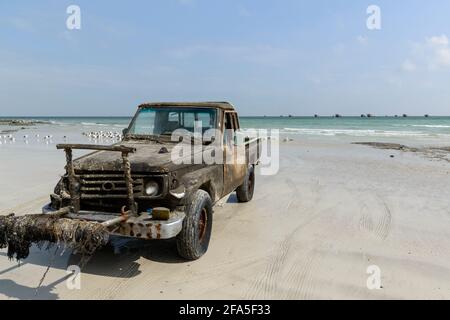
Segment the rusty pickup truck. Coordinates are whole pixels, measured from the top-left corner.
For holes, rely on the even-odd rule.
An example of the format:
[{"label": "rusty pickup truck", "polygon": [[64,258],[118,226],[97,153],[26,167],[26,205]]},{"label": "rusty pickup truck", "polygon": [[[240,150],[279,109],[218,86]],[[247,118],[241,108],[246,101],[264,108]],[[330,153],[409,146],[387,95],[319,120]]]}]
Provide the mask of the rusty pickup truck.
[{"label": "rusty pickup truck", "polygon": [[[103,224],[108,228],[108,234],[143,239],[168,239],[175,238],[179,255],[188,260],[198,259],[208,250],[213,220],[213,206],[221,199],[235,191],[238,203],[252,200],[255,184],[255,169],[260,151],[260,139],[248,136],[240,128],[239,118],[233,106],[225,102],[203,102],[198,103],[148,103],[140,105],[128,128],[124,129],[122,142],[109,146],[65,144],[57,145],[58,149],[65,150],[67,163],[66,173],[57,184],[50,198],[51,202],[43,208],[43,213],[60,212],[66,208],[71,208],[64,218]],[[94,151],[75,160],[72,151],[78,149]],[[223,161],[208,161],[198,156],[206,153]],[[180,155],[184,147],[193,152]]]}]

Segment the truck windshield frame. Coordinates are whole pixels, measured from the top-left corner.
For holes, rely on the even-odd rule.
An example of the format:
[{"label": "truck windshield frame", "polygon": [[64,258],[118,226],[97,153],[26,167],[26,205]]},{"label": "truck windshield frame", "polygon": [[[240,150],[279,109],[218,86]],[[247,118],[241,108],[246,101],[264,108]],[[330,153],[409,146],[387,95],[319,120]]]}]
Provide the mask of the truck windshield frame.
[{"label": "truck windshield frame", "polygon": [[164,108],[152,107],[140,108],[130,124],[127,131],[127,135],[140,137],[139,136],[155,137],[170,136],[176,129],[184,129],[193,133],[199,121],[203,122],[201,124],[202,133],[210,129],[216,129],[218,119],[217,114],[217,110],[213,108],[179,107],[173,107],[162,107]]}]

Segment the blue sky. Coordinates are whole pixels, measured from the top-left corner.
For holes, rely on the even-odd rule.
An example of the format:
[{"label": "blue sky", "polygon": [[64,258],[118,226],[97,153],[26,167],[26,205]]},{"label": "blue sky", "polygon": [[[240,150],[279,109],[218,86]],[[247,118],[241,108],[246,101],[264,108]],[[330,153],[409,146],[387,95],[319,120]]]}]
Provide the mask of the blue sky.
[{"label": "blue sky", "polygon": [[[304,1],[284,0],[221,0],[107,1],[0,1],[0,116],[49,115],[74,116],[131,115],[137,104],[146,101],[196,100],[228,100],[234,103],[243,115],[275,115],[350,114],[371,113],[380,115],[400,113],[450,115],[450,44],[450,2],[410,0],[383,1],[333,0]],[[366,28],[366,8],[373,3],[381,8],[382,30],[372,31]],[[66,7],[76,3],[81,9],[81,30],[67,30],[66,25]]]}]

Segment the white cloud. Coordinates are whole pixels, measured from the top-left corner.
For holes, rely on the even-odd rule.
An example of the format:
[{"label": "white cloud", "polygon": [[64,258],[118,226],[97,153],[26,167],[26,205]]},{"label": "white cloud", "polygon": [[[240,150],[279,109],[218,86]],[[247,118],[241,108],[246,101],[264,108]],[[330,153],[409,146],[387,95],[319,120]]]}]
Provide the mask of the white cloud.
[{"label": "white cloud", "polygon": [[432,60],[430,64],[431,68],[435,69],[437,68],[450,66],[450,51],[449,40],[447,36],[444,34],[440,36],[434,36],[427,39],[427,44],[432,52]]},{"label": "white cloud", "polygon": [[435,46],[448,46],[449,42],[448,37],[444,34],[440,36],[433,36],[427,39],[427,41],[430,45]]},{"label": "white cloud", "polygon": [[362,45],[367,45],[368,43],[368,38],[365,36],[359,35],[356,39],[358,42],[359,43]]},{"label": "white cloud", "polygon": [[402,70],[410,72],[415,71],[417,68],[416,64],[411,61],[411,60],[408,59],[404,61],[402,65]]},{"label": "white cloud", "polygon": [[403,62],[401,68],[405,71],[413,71],[417,69],[440,70],[450,67],[450,43],[447,35],[443,34],[438,36],[432,36],[419,43],[415,43],[410,53],[410,57]]},{"label": "white cloud", "polygon": [[442,48],[436,51],[436,61],[438,65],[443,66],[450,66],[450,48],[446,47],[447,48]]}]

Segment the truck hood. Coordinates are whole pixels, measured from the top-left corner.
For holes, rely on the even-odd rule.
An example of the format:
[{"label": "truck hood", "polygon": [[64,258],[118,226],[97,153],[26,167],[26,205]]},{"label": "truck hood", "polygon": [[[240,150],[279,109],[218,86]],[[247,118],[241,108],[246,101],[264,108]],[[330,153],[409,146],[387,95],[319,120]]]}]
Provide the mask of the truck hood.
[{"label": "truck hood", "polygon": [[[166,173],[182,166],[174,164],[171,160],[171,152],[176,144],[169,143],[161,144],[154,142],[144,141],[146,142],[128,142],[120,143],[119,145],[135,148],[136,152],[132,154],[129,154],[129,158],[132,172],[143,172]],[[104,151],[96,151],[74,160],[74,166],[75,170],[86,171],[124,171],[122,157],[121,152]],[[161,150],[163,147],[167,149],[168,153],[162,153]]]}]

